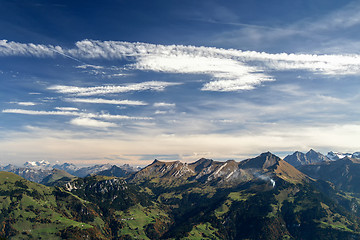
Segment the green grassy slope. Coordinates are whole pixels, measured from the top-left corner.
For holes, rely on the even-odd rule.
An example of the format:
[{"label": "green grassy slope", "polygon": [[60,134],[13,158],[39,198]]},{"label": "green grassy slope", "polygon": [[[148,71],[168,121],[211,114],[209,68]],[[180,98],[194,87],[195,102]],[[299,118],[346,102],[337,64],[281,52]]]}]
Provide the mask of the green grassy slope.
[{"label": "green grassy slope", "polygon": [[[85,232],[99,232],[93,220],[98,216],[90,204],[83,201],[77,197],[70,194],[59,189],[51,188],[28,181],[12,173],[4,172],[0,172],[0,235],[16,239],[62,239],[62,233],[69,228]],[[97,239],[101,239],[101,233]]]}]

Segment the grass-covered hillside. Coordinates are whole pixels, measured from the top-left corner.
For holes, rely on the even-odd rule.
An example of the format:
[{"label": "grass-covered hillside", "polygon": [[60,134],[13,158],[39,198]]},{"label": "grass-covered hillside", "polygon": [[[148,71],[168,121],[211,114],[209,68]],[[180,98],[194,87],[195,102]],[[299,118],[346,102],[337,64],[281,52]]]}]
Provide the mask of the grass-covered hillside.
[{"label": "grass-covered hillside", "polygon": [[6,172],[0,172],[0,209],[1,213],[0,217],[1,225],[0,234],[5,237],[13,239],[60,239],[72,236],[72,232],[95,235],[95,239],[102,239],[102,234],[98,222],[99,215],[96,210],[97,207],[91,203],[83,200],[72,194],[59,188],[52,188],[28,181],[12,173]]}]

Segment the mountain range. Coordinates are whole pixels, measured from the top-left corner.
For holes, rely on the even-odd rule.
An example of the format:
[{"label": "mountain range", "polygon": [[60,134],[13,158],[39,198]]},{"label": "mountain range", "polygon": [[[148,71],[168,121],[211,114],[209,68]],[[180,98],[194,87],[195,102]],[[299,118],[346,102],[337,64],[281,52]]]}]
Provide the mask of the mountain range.
[{"label": "mountain range", "polygon": [[[64,177],[68,176],[69,174],[73,177],[84,177],[90,175],[94,175],[98,174],[100,175],[120,177],[125,177],[140,169],[137,167],[133,167],[127,164],[119,166],[108,164],[95,165],[86,167],[78,167],[71,163],[67,163],[51,165],[49,162],[43,160],[35,162],[26,162],[23,166],[19,167],[14,165],[1,166],[0,171],[5,171],[14,173],[28,180],[39,183],[46,183],[46,179],[53,175],[54,172],[58,175],[63,172]],[[61,171],[57,171],[55,170],[63,170]]]},{"label": "mountain range", "polygon": [[[9,165],[5,166],[0,166],[0,171],[5,171],[12,172],[29,180],[34,182],[46,184],[46,178],[53,174],[54,169],[62,170],[76,177],[85,177],[89,175],[99,175],[121,177],[127,177],[140,170],[140,167],[135,167],[125,164],[120,166],[108,164],[95,165],[84,167],[79,167],[71,163],[56,164],[52,165],[47,161],[41,160],[39,161],[27,162],[22,166]],[[293,166],[296,167],[303,165],[315,164],[323,162],[334,161],[347,157],[354,159],[360,159],[360,152],[350,153],[343,153],[330,151],[326,156],[312,149],[311,149],[306,153],[304,153],[297,151],[292,154],[285,157],[284,160]],[[239,171],[233,171],[234,176],[229,176],[230,179],[236,178],[240,174],[244,174]],[[226,169],[231,169],[231,166],[235,164],[228,160]],[[206,163],[209,164],[209,169],[213,169],[217,163]],[[204,158],[198,163],[206,162]],[[215,177],[216,174],[211,176],[211,177]],[[202,175],[206,175],[204,172]]]},{"label": "mountain range", "polygon": [[327,158],[334,161],[337,160],[347,157],[352,158],[360,159],[360,152],[349,153],[345,153],[337,152],[330,151],[329,153],[328,151]]},{"label": "mountain range", "polygon": [[[63,164],[51,169],[47,166],[43,169],[36,164],[31,169],[38,171],[50,171],[39,184],[28,180],[9,172],[0,172],[0,236],[11,239],[179,239],[360,239],[360,190],[357,185],[360,179],[360,159],[346,158],[334,161],[329,160],[313,150],[301,155],[298,151],[286,158],[289,162],[295,155],[302,159],[302,164],[294,166],[269,152],[238,162],[231,160],[222,162],[204,158],[189,164],[178,161],[155,161],[141,170],[125,165],[121,166],[101,165],[79,168],[71,164]],[[10,167],[4,170],[16,171]]]}]

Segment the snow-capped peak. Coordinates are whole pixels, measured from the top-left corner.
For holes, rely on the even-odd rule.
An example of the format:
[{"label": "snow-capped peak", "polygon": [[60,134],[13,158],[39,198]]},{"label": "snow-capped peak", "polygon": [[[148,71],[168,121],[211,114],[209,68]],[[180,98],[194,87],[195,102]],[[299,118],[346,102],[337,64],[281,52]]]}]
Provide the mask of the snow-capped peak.
[{"label": "snow-capped peak", "polygon": [[29,161],[24,164],[24,167],[29,168],[50,168],[51,166],[49,162],[45,160],[41,160],[39,161]]},{"label": "snow-capped peak", "polygon": [[330,151],[329,153],[328,151],[327,157],[331,160],[335,161],[341,159],[345,157],[351,157],[349,158],[353,157],[354,154],[356,154],[356,153],[352,154],[350,153],[346,153],[336,152]]}]

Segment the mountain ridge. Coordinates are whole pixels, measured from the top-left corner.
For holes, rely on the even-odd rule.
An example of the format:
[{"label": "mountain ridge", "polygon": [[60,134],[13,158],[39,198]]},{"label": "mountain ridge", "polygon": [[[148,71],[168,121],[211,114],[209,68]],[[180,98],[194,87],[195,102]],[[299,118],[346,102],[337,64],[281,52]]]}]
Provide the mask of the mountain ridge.
[{"label": "mountain ridge", "polygon": [[289,163],[295,167],[302,166],[300,165],[305,165],[317,163],[319,162],[330,161],[330,159],[319,152],[314,151],[316,150],[311,149],[306,153],[304,155],[304,153],[297,151],[295,152],[291,155],[287,155],[284,159],[285,161]]},{"label": "mountain ridge", "polygon": [[236,184],[258,178],[258,176],[263,175],[269,178],[276,176],[288,181],[300,182],[306,179],[306,176],[297,170],[297,169],[278,157],[269,152],[261,154],[257,157],[248,159],[238,162],[231,160],[224,162],[217,161],[202,158],[192,163],[183,163],[179,161],[171,161],[164,162],[156,160],[138,172],[135,173],[131,178],[132,181],[145,180],[162,181],[167,182],[180,183],[185,180],[203,182],[212,182],[215,184]]}]

